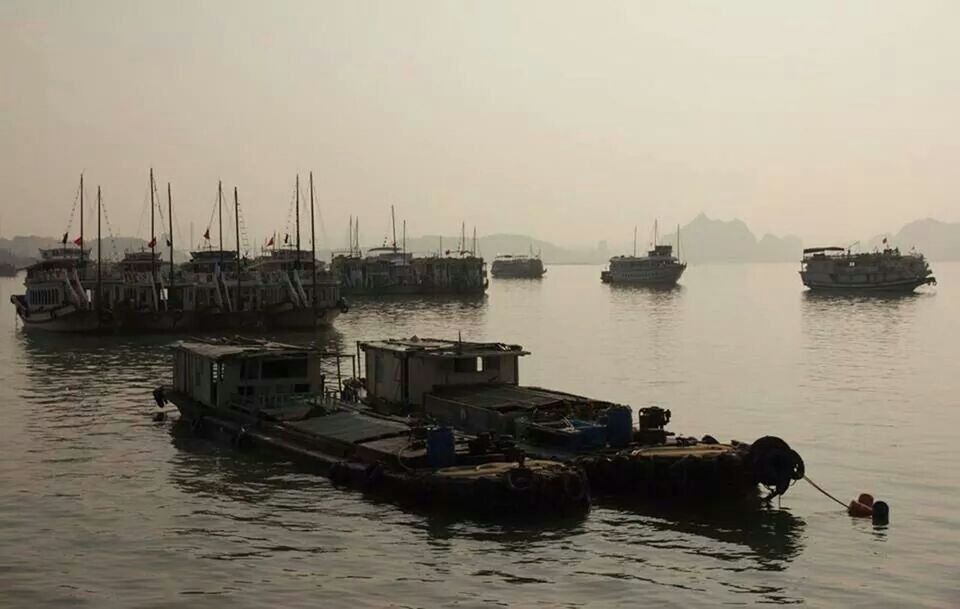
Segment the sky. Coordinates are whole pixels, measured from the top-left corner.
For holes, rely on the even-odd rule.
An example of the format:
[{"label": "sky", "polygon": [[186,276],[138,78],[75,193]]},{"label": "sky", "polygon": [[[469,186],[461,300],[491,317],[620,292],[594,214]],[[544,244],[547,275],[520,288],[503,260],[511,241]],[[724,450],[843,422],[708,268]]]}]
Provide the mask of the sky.
[{"label": "sky", "polygon": [[67,228],[82,171],[89,202],[99,186],[114,234],[149,235],[148,172],[153,167],[165,208],[167,182],[171,182],[176,235],[201,234],[211,219],[220,179],[230,202],[236,185],[244,223],[253,243],[287,229],[297,173],[306,199],[308,171],[314,174],[319,246],[345,246],[348,216],[359,216],[363,243],[380,242],[390,231],[390,205],[412,234],[458,234],[462,222],[480,234],[519,233],[562,244],[630,241],[634,226],[683,224],[701,212],[718,219],[741,218],[757,233],[796,234],[807,242],[851,242],[926,217],[960,222],[955,176],[960,163],[960,3],[918,1],[583,1],[261,1],[2,0],[0,9],[0,234],[61,235]]}]

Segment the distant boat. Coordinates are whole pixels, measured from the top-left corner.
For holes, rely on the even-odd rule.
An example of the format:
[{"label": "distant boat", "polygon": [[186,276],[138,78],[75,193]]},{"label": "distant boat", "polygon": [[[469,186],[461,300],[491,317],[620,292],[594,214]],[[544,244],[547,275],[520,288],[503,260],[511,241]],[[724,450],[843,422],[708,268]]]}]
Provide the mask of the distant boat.
[{"label": "distant boat", "polygon": [[541,259],[539,255],[511,254],[505,254],[496,256],[491,266],[491,274],[494,277],[505,278],[541,278],[546,272]]},{"label": "distant boat", "polygon": [[476,234],[473,247],[468,249],[465,227],[462,227],[460,242],[456,251],[438,252],[434,255],[416,256],[405,249],[405,235],[398,244],[396,236],[396,225],[392,207],[391,218],[393,226],[393,239],[391,245],[368,249],[365,253],[361,251],[358,235],[359,225],[350,224],[350,249],[334,253],[330,267],[331,272],[339,283],[341,293],[351,296],[371,296],[481,294],[488,288],[486,264],[476,251]]},{"label": "distant boat", "polygon": [[881,252],[853,253],[847,247],[810,247],[803,250],[800,274],[803,284],[812,290],[900,292],[911,292],[921,285],[936,284],[936,280],[924,256],[918,253],[901,254],[899,248],[886,247]]},{"label": "distant boat", "polygon": [[[686,268],[686,263],[681,262],[679,258],[673,255],[673,245],[657,245],[657,233],[655,224],[653,249],[649,250],[646,256],[636,256],[636,228],[634,232],[634,251],[632,256],[621,255],[610,259],[608,270],[601,271],[601,280],[605,283],[662,286],[672,286],[676,285]],[[679,227],[677,237],[679,245]]]}]

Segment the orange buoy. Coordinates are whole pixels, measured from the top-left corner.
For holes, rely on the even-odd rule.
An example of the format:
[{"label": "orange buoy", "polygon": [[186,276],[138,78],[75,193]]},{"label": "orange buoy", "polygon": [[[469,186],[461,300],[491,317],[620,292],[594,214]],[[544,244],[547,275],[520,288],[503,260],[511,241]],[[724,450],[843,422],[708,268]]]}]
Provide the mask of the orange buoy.
[{"label": "orange buoy", "polygon": [[855,517],[871,518],[873,514],[874,498],[869,494],[863,493],[856,499],[851,501],[848,507],[848,515]]}]

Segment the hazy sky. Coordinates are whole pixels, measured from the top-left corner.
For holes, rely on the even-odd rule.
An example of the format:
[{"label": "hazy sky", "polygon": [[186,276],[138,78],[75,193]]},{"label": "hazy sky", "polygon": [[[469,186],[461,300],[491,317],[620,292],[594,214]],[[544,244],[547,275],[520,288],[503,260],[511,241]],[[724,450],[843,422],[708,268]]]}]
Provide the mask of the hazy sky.
[{"label": "hazy sky", "polygon": [[210,218],[218,178],[238,190],[252,241],[286,225],[296,172],[314,170],[317,198],[333,246],[345,243],[347,215],[359,215],[364,243],[381,239],[389,228],[389,205],[395,204],[411,235],[458,232],[461,219],[481,233],[518,232],[562,243],[630,240],[634,223],[645,231],[655,217],[669,227],[702,211],[722,219],[742,217],[756,233],[798,234],[806,241],[848,241],[892,229],[921,216],[960,221],[956,177],[960,170],[960,2],[866,1],[539,2],[511,1],[180,2],[3,0],[0,5],[0,233],[60,234],[65,230],[81,170],[86,171],[89,196],[102,183],[111,224],[117,234],[147,234],[147,171],[153,165],[162,184],[171,181],[179,232],[194,222],[198,237]]}]

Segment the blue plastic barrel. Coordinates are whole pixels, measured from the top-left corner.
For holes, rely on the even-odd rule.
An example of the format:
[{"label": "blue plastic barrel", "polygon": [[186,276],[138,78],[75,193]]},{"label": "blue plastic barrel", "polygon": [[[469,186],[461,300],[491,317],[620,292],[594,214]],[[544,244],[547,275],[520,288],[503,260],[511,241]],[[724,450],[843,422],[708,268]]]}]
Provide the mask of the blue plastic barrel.
[{"label": "blue plastic barrel", "polygon": [[625,406],[615,406],[608,409],[606,417],[607,421],[607,435],[608,441],[611,447],[620,448],[627,446],[632,440],[633,430],[633,417],[632,408]]},{"label": "blue plastic barrel", "polygon": [[430,466],[436,468],[446,467],[454,465],[455,461],[455,443],[453,429],[441,426],[428,428],[427,433],[427,456]]}]

